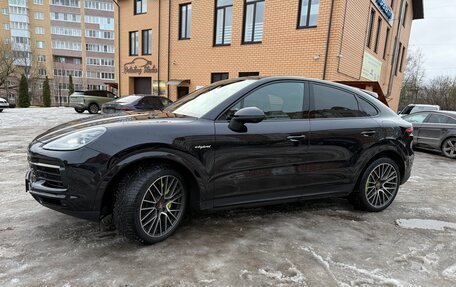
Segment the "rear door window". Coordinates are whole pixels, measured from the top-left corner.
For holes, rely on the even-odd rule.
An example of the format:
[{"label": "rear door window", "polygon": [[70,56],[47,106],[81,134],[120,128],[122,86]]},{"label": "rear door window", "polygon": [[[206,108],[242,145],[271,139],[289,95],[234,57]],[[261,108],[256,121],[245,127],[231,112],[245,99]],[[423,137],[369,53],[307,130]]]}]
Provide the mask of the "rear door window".
[{"label": "rear door window", "polygon": [[316,84],[312,84],[312,101],[311,118],[336,118],[359,117],[363,116],[359,109],[358,102],[355,96],[348,92],[342,91],[342,90],[324,85]]},{"label": "rear door window", "polygon": [[449,123],[449,122],[451,118],[448,117],[444,115],[438,114],[432,114],[426,122],[428,123],[432,123],[443,124]]},{"label": "rear door window", "polygon": [[374,116],[378,115],[378,111],[373,105],[369,103],[365,100],[359,97],[358,96],[359,109],[363,117],[364,116]]}]

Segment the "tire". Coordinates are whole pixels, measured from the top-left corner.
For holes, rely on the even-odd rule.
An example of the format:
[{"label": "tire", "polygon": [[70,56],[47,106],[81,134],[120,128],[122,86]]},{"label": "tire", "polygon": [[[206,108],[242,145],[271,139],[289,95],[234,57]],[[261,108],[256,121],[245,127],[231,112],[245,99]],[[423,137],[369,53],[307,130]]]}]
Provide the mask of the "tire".
[{"label": "tire", "polygon": [[98,105],[94,103],[93,103],[88,106],[88,110],[90,114],[96,114],[98,113],[100,109]]},{"label": "tire", "polygon": [[0,112],[4,111],[2,110],[4,109],[0,109]]},{"label": "tire", "polygon": [[75,108],[74,110],[78,113],[82,113],[85,111],[82,109]]},{"label": "tire", "polygon": [[452,137],[447,139],[443,142],[441,149],[442,153],[447,157],[452,159],[456,159],[456,137]]},{"label": "tire", "polygon": [[[183,178],[180,174],[170,167],[165,165],[157,165],[155,166],[139,168],[124,177],[119,184],[115,195],[114,214],[114,223],[119,233],[130,239],[146,244],[153,244],[164,240],[173,234],[181,223],[186,211],[187,191]],[[160,189],[165,196],[159,194]]]},{"label": "tire", "polygon": [[373,162],[367,167],[362,175],[356,188],[349,197],[349,199],[357,208],[371,212],[380,212],[387,208],[394,200],[398,192],[401,180],[400,170],[396,163],[389,158],[379,158]]}]

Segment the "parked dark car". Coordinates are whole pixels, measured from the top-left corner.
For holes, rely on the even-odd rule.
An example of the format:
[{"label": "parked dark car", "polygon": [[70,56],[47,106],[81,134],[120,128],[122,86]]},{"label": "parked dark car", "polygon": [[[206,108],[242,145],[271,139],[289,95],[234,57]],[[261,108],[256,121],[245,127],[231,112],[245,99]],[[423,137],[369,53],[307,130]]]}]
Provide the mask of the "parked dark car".
[{"label": "parked dark car", "polygon": [[159,96],[141,95],[132,95],[130,96],[123,97],[113,101],[103,104],[102,109],[102,114],[109,114],[127,111],[146,111],[161,110],[172,102],[172,101],[167,98]]},{"label": "parked dark car", "polygon": [[414,147],[431,150],[441,151],[446,157],[456,159],[456,111],[434,111],[430,112],[420,112],[403,118],[414,125],[414,139],[413,143]]},{"label": "parked dark car", "polygon": [[28,155],[30,170],[26,176],[26,188],[38,202],[50,208],[79,217],[98,221],[113,213],[114,224],[120,233],[144,243],[153,243],[163,240],[172,234],[180,224],[187,209],[202,211],[287,202],[313,198],[346,196],[359,207],[372,212],[382,211],[392,203],[400,186],[408,180],[414,156],[412,148],[412,126],[375,98],[357,89],[330,82],[291,77],[254,77],[221,81],[196,91],[167,107],[162,111],[87,118],[58,126],[38,136],[29,146]]},{"label": "parked dark car", "polygon": [[70,97],[70,107],[74,108],[77,113],[82,113],[86,110],[88,110],[90,114],[97,114],[100,110],[103,104],[111,101],[116,98],[117,98],[115,94],[109,91],[103,90],[89,90],[87,91],[75,91]]}]

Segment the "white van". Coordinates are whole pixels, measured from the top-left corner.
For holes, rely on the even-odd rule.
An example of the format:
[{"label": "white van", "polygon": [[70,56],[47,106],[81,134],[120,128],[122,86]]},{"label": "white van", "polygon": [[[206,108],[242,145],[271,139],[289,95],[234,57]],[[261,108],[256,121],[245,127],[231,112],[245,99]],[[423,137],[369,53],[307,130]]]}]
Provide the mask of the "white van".
[{"label": "white van", "polygon": [[407,116],[407,115],[419,112],[426,111],[435,111],[440,110],[440,106],[436,105],[418,104],[411,104],[407,106],[397,114],[401,116],[402,117]]}]

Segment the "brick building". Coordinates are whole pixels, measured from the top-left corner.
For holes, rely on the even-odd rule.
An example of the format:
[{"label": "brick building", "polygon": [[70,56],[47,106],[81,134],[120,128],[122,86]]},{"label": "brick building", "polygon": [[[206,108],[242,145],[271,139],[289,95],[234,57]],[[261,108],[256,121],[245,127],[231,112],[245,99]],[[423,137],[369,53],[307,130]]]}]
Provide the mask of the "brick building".
[{"label": "brick building", "polygon": [[167,94],[173,100],[200,87],[222,79],[251,75],[293,75],[337,81],[375,91],[383,97],[393,109],[397,109],[412,21],[423,18],[423,4],[421,0],[253,0],[118,0],[118,22],[116,26],[119,38],[117,59],[120,63],[118,72],[121,95],[137,93]]}]

